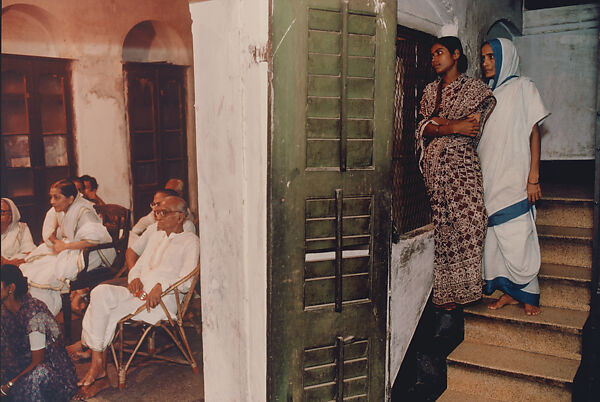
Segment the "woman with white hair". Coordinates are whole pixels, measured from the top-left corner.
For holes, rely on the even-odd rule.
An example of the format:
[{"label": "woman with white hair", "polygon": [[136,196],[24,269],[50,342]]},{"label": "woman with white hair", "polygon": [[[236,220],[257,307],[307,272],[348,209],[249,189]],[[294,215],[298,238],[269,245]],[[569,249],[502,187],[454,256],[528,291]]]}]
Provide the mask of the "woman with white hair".
[{"label": "woman with white hair", "polygon": [[1,263],[6,264],[21,265],[24,261],[25,256],[36,248],[32,236],[27,224],[20,221],[21,216],[17,207],[13,201],[8,198],[1,198]]}]

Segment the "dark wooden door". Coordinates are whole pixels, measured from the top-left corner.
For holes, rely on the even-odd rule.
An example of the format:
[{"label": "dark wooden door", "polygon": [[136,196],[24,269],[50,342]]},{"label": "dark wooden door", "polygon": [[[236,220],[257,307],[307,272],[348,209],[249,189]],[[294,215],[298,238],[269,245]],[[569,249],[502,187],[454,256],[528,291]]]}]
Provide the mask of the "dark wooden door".
[{"label": "dark wooden door", "polygon": [[76,167],[72,147],[71,91],[67,60],[10,55],[2,54],[1,134],[2,140],[2,195],[11,198],[19,208],[22,216],[22,221],[27,222],[36,242],[41,241],[41,228],[45,214],[49,207],[48,190],[53,182],[62,178],[67,178],[76,173]]},{"label": "dark wooden door", "polygon": [[187,184],[187,152],[184,101],[185,97],[184,74],[184,67],[153,63],[127,63],[124,67],[127,83],[128,117],[129,117],[131,170],[133,182],[133,210],[135,220],[148,213],[154,192],[163,187],[169,178],[178,178]]},{"label": "dark wooden door", "polygon": [[393,2],[386,2],[383,8],[373,1],[316,0],[276,1],[273,6],[272,30],[273,62],[272,132],[270,163],[268,346],[268,399],[279,401],[383,401],[385,397],[387,290],[391,219],[391,162],[396,10]]}]

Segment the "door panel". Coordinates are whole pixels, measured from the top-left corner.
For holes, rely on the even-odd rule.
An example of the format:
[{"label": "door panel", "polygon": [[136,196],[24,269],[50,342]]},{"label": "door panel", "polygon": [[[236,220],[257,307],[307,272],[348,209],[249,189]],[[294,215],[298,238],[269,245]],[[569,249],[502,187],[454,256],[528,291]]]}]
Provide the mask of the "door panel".
[{"label": "door panel", "polygon": [[169,178],[179,178],[187,184],[187,153],[184,100],[183,67],[162,64],[146,63],[128,63],[124,66],[127,75],[128,91],[128,106],[130,130],[131,164],[133,182],[134,216],[135,221],[150,211],[149,205],[152,200],[155,191],[162,188]]},{"label": "door panel", "polygon": [[270,268],[268,350],[269,400],[318,400],[384,400],[387,277],[389,260],[390,212],[390,174],[395,38],[395,6],[388,4],[380,8],[370,0],[310,0],[289,2],[275,0],[273,9],[272,42],[276,47],[273,57],[273,114],[270,183]]},{"label": "door panel", "polygon": [[11,198],[19,207],[23,221],[28,223],[35,242],[41,241],[41,227],[46,212],[49,207],[48,192],[50,185],[55,181],[75,174],[76,169],[72,148],[72,138],[70,84],[67,60],[2,54],[1,134],[2,138],[2,195]]}]

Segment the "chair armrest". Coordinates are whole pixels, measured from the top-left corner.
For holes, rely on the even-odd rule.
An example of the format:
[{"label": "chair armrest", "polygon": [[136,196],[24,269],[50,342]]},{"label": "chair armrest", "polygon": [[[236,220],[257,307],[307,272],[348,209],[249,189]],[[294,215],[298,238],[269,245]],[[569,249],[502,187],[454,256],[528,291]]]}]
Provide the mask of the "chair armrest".
[{"label": "chair armrest", "polygon": [[[187,275],[180,279],[166,290],[161,293],[161,300],[165,296],[183,283],[192,278],[199,273],[200,267],[199,263],[194,270]],[[145,309],[146,309],[146,305],[144,304],[137,309],[134,313],[128,315],[119,321],[125,321],[135,316]],[[193,289],[189,290],[193,292]]]},{"label": "chair armrest", "polygon": [[89,256],[92,251],[95,251],[103,249],[113,248],[115,247],[112,241],[111,243],[106,243],[98,244],[93,246],[85,247],[83,250],[84,267],[83,268],[79,273],[85,272],[88,270],[89,264]]}]

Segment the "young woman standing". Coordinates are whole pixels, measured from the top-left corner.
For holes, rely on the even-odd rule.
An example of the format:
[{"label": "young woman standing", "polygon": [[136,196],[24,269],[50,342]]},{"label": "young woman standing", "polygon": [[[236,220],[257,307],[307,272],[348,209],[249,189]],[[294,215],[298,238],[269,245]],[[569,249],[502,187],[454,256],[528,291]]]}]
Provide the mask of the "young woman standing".
[{"label": "young woman standing", "polygon": [[487,227],[487,215],[485,210],[480,165],[476,150],[484,124],[496,104],[490,88],[481,81],[466,76],[467,62],[459,39],[455,37],[443,37],[436,40],[431,48],[432,66],[440,78],[426,86],[421,101],[420,115],[421,119],[416,132],[417,150],[420,154],[420,165],[428,191],[433,215],[435,249],[434,266],[433,303],[445,309],[452,309],[458,304],[466,304],[480,299],[482,294],[482,276],[481,269],[483,244]]}]

